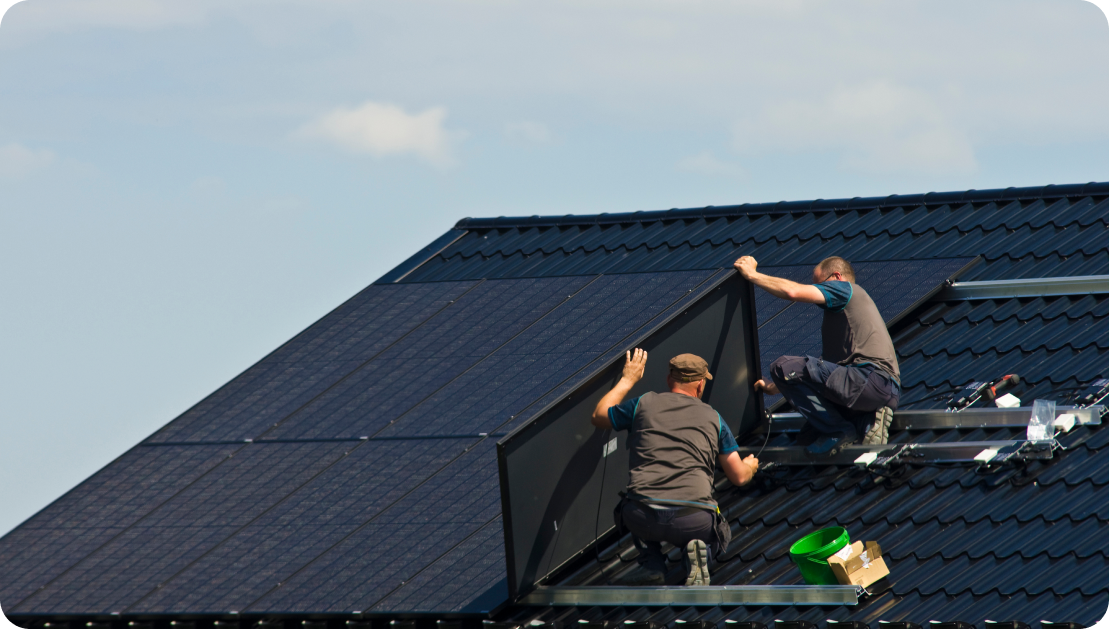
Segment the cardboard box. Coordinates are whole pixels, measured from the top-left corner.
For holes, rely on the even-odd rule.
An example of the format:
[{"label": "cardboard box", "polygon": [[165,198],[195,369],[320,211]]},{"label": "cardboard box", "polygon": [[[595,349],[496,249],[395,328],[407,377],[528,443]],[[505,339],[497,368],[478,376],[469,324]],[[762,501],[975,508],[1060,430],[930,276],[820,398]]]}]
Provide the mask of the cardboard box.
[{"label": "cardboard box", "polygon": [[889,575],[889,571],[881,555],[881,549],[877,542],[865,542],[857,541],[827,559],[828,563],[840,584],[866,587]]}]

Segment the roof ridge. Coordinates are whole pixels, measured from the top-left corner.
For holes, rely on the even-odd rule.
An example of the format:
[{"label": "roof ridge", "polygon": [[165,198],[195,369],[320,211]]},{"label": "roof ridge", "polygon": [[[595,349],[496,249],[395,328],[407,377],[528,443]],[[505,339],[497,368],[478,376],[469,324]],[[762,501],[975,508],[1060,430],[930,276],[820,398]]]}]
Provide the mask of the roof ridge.
[{"label": "roof ridge", "polygon": [[786,201],[692,208],[585,215],[578,215],[477,218],[465,217],[455,225],[455,229],[537,226],[564,226],[589,224],[642,223],[666,220],[796,212],[827,212],[862,209],[877,209],[963,202],[984,203],[1002,201],[1018,201],[1022,199],[1069,198],[1109,194],[1109,182],[1091,182],[1084,184],[1072,184],[996,189],[937,192],[879,197],[855,197],[848,199],[817,199],[809,201]]}]

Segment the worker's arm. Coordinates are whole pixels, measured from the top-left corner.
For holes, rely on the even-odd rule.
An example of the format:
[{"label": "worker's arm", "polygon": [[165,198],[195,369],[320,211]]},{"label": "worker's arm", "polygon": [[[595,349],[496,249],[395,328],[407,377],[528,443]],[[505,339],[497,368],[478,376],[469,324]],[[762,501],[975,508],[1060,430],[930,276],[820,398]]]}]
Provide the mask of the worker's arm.
[{"label": "worker's arm", "polygon": [[763,274],[757,271],[757,261],[749,256],[743,256],[735,261],[734,266],[744,278],[777,297],[792,301],[822,305],[826,303],[825,294],[813,285],[797,283],[787,279]]},{"label": "worker's arm", "polygon": [[594,410],[591,420],[593,426],[603,429],[613,429],[609,414],[609,409],[621,403],[633,387],[643,376],[647,355],[644,350],[638,348],[633,351],[627,352],[627,360],[620,379],[611,391],[601,398]]},{"label": "worker's arm", "polygon": [[745,458],[741,458],[738,452],[734,451],[717,456],[719,463],[729,481],[734,485],[741,486],[750,482],[753,478],[758,468],[758,459],[753,455],[749,455]]}]

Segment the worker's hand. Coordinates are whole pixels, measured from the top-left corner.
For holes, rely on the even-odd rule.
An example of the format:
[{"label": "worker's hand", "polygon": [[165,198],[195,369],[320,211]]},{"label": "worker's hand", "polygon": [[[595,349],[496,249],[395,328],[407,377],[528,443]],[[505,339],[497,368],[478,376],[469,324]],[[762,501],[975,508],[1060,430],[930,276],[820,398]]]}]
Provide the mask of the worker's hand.
[{"label": "worker's hand", "polygon": [[627,351],[627,361],[623,369],[622,378],[633,384],[639,381],[643,376],[647,359],[647,352],[640,348],[637,348],[633,351]]},{"label": "worker's hand", "polygon": [[772,381],[769,382],[763,379],[759,379],[753,384],[757,393],[760,390],[769,395],[777,395],[780,393],[776,384]]},{"label": "worker's hand", "polygon": [[753,475],[758,469],[759,461],[754,455],[749,455],[742,460],[742,461],[750,467]]},{"label": "worker's hand", "polygon": [[746,279],[750,280],[752,276],[756,273],[757,262],[752,256],[742,256],[735,261],[733,265],[736,270]]}]

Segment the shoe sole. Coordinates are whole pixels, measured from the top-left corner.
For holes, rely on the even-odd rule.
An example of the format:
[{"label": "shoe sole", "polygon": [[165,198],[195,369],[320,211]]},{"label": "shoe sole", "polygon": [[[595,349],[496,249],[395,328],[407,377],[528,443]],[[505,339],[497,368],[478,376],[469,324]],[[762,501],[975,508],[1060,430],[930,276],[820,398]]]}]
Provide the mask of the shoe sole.
[{"label": "shoe sole", "polygon": [[686,551],[687,557],[691,567],[685,585],[689,586],[694,585],[710,585],[710,578],[708,568],[707,546],[702,540],[692,540],[687,544]]},{"label": "shoe sole", "polygon": [[862,445],[883,445],[888,443],[888,431],[892,421],[892,410],[888,407],[884,407],[876,413],[876,417],[871,429],[867,431],[862,441]]}]

